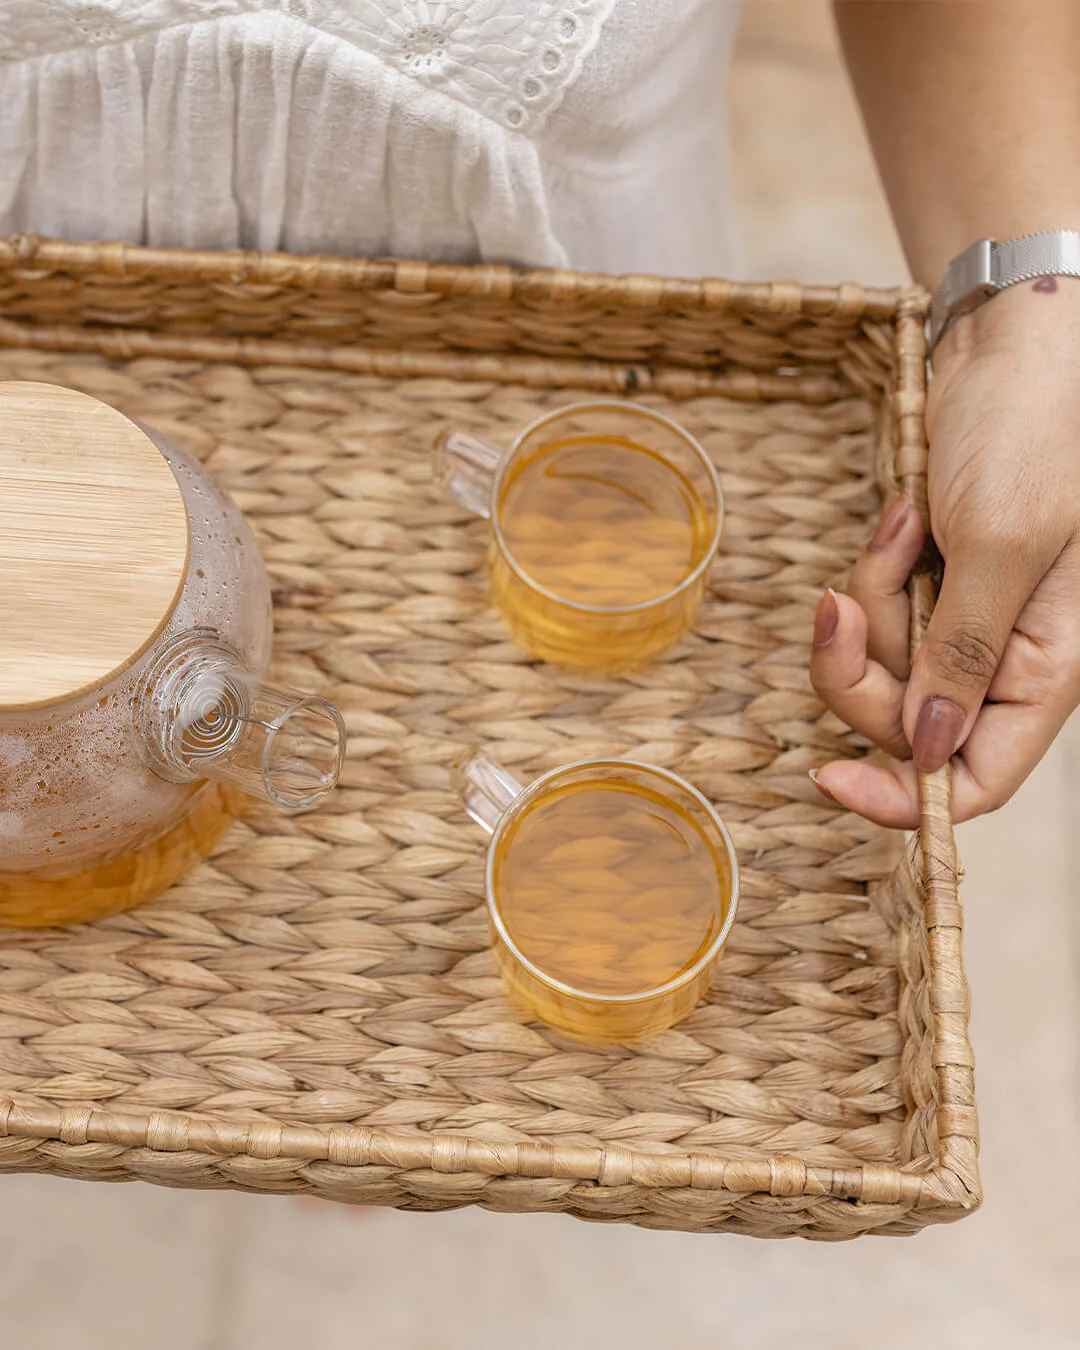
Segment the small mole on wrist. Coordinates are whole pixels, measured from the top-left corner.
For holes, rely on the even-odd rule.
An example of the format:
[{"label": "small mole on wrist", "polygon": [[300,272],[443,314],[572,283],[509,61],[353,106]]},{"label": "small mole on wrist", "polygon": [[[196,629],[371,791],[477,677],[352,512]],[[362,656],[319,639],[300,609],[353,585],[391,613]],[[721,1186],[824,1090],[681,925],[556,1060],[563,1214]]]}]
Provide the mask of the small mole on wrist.
[{"label": "small mole on wrist", "polygon": [[1057,292],[1058,288],[1058,279],[1051,275],[1038,278],[1032,285],[1031,289],[1034,292],[1050,294]]}]

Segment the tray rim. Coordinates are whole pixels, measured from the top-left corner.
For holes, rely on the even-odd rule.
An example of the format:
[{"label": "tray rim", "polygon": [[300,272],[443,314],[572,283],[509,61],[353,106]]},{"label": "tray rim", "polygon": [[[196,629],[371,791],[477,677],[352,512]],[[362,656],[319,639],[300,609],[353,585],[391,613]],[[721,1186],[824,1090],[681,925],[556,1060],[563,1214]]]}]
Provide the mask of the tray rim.
[{"label": "tray rim", "polygon": [[[798,315],[850,327],[862,322],[891,322],[906,299],[930,302],[918,288],[876,288],[847,283],[836,286],[803,286],[789,282],[738,282],[717,278],[687,279],[636,274],[623,276],[496,264],[462,265],[415,260],[350,258],[236,250],[218,251],[154,248],[113,241],[75,242],[23,234],[0,239],[0,276],[42,277],[59,272],[75,278],[97,277],[121,285],[142,281],[181,285],[201,284],[227,291],[249,285],[307,294],[395,293],[405,297],[504,303],[556,304],[585,301],[612,310],[779,319]],[[147,330],[100,316],[84,324],[37,323],[0,318],[0,347],[90,352],[121,360],[144,356],[237,363],[297,365],[393,378],[428,376],[478,381],[513,380],[534,388],[564,383],[615,394],[663,393],[675,398],[714,394],[750,401],[788,397],[816,404],[859,393],[862,381],[846,372],[786,375],[765,371],[687,366],[661,359],[619,360],[414,346],[407,350],[295,338],[194,334],[162,328]]]},{"label": "tray rim", "polygon": [[103,274],[114,281],[149,279],[227,285],[257,285],[332,292],[393,290],[403,294],[429,294],[450,298],[533,301],[564,301],[592,299],[625,307],[773,315],[799,312],[814,318],[893,320],[906,296],[929,304],[925,291],[913,286],[875,287],[854,283],[807,285],[788,281],[748,282],[715,277],[689,278],[634,273],[621,275],[565,269],[525,267],[504,263],[462,264],[387,257],[371,258],[249,250],[204,250],[146,246],[119,241],[72,241],[24,233],[0,238],[0,272],[27,269],[63,271],[76,275]]},{"label": "tray rim", "polygon": [[[679,1188],[792,1198],[803,1196],[882,1206],[881,1225],[912,1212],[928,1223],[962,1216],[981,1204],[972,1053],[967,1030],[968,991],[962,963],[962,917],[948,768],[920,777],[919,878],[927,940],[930,1033],[937,1089],[938,1156],[922,1171],[865,1162],[846,1168],[812,1167],[787,1154],[752,1160],[727,1160],[692,1152],[655,1154],[622,1146],[499,1143],[458,1135],[413,1136],[355,1126],[296,1126],[261,1121],[231,1122],[182,1111],[118,1111],[97,1107],[25,1107],[0,1094],[0,1138],[53,1141],[61,1145],[120,1144],[156,1152],[192,1151],[212,1157],[293,1158],[356,1167],[379,1165],[491,1176],[590,1181],[601,1187]],[[927,516],[925,431],[927,293],[919,288],[876,288],[627,276],[402,260],[149,248],[117,242],[70,242],[23,235],[0,240],[0,272],[39,269],[115,279],[156,278],[162,281],[329,291],[385,290],[500,301],[594,299],[610,306],[775,316],[781,314],[889,324],[896,384],[884,394],[894,433],[895,486]],[[826,375],[809,377],[797,391],[789,377],[686,369],[645,362],[603,362],[502,353],[423,352],[150,332],[116,325],[42,325],[0,318],[0,347],[91,352],[120,361],[148,355],[250,364],[309,365],[400,378],[429,375],[549,385],[571,372],[617,393],[659,392],[676,398],[715,394],[754,400],[790,396],[817,403],[861,393],[857,386]],[[927,569],[912,577],[912,648],[921,640],[935,599],[934,579]]]}]

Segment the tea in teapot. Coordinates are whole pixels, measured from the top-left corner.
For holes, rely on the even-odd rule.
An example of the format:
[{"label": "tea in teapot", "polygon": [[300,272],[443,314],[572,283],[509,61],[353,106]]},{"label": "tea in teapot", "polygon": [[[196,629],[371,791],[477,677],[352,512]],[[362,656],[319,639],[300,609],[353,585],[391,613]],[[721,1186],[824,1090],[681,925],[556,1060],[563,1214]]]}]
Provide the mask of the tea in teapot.
[{"label": "tea in teapot", "polygon": [[91,919],[131,907],[160,892],[215,846],[248,793],[294,811],[320,802],[338,782],[346,733],[338,711],[325,700],[263,683],[271,650],[272,612],[268,578],[254,538],[239,511],[186,453],[89,395],[52,384],[0,382],[0,925],[41,925]]}]

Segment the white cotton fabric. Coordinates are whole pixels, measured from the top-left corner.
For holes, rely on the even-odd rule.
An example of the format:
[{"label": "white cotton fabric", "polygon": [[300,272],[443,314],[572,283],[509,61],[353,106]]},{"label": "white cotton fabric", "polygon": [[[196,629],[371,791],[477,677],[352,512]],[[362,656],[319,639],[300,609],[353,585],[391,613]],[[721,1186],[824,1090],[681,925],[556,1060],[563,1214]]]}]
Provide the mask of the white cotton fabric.
[{"label": "white cotton fabric", "polygon": [[735,272],[727,155],[727,72],[738,9],[734,0],[191,0],[0,0],[0,233],[27,231],[75,239],[121,239],[163,246],[232,247],[521,263],[691,275]]}]

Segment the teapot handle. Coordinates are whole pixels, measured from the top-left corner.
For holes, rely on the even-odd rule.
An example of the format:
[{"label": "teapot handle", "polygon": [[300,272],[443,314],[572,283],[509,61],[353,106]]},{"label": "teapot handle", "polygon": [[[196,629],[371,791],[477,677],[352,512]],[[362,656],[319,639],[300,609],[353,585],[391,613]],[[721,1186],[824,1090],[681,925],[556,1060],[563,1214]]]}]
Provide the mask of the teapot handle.
[{"label": "teapot handle", "polygon": [[219,779],[290,812],[306,810],[320,803],[336,786],[343,766],[347,737],[343,720],[337,708],[325,699],[263,683],[212,630],[199,629],[175,638],[158,657],[150,672],[142,703],[144,734],[155,772],[172,781]]}]

